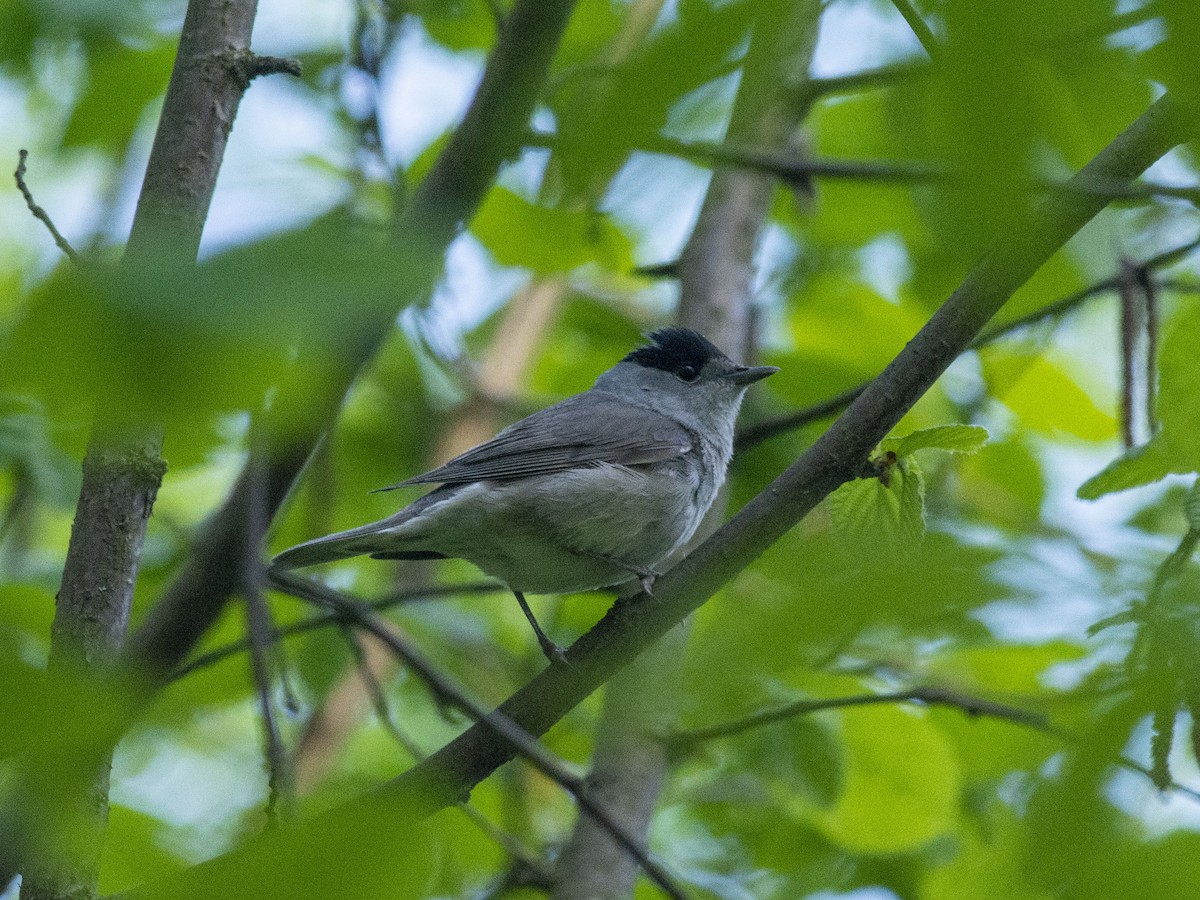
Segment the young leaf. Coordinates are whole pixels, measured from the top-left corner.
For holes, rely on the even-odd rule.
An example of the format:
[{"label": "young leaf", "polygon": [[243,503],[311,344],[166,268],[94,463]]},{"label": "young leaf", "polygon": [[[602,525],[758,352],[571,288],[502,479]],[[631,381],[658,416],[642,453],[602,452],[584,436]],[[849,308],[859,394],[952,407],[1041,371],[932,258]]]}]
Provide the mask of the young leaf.
[{"label": "young leaf", "polygon": [[829,506],[834,528],[845,543],[855,547],[880,546],[905,552],[913,550],[919,545],[925,534],[924,487],[922,473],[913,460],[907,459],[893,465],[888,473],[886,486],[880,478],[863,478],[844,484],[829,497]]},{"label": "young leaf", "polygon": [[1131,450],[1108,465],[1105,469],[1082,484],[1077,491],[1077,497],[1086,500],[1095,500],[1105,495],[1152,483],[1160,480],[1168,474],[1179,470],[1174,468],[1162,440],[1157,436],[1145,445]]},{"label": "young leaf", "polygon": [[899,457],[905,457],[917,450],[934,449],[957,453],[975,453],[984,446],[988,438],[988,431],[980,426],[957,424],[949,424],[922,429],[901,437],[889,437],[880,444],[880,451],[892,451]]}]

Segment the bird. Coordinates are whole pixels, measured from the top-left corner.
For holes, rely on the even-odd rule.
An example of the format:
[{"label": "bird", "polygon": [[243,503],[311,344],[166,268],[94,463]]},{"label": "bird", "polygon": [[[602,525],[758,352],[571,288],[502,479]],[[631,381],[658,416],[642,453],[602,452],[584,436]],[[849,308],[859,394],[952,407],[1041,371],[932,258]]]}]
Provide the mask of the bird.
[{"label": "bird", "polygon": [[299,544],[274,556],[270,570],[285,571],[363,555],[388,560],[464,559],[508,586],[532,627],[543,652],[552,663],[565,661],[564,653],[543,631],[526,602],[525,594],[562,594],[616,587],[636,580],[649,595],[660,564],[693,536],[724,482],[733,451],[735,422],[747,387],[779,371],[776,367],[738,365],[700,333],[680,326],[650,332],[647,344],[634,349],[596,379],[592,387],[507,426],[494,437],[432,470],[379,491],[433,483],[439,486],[387,518]]}]

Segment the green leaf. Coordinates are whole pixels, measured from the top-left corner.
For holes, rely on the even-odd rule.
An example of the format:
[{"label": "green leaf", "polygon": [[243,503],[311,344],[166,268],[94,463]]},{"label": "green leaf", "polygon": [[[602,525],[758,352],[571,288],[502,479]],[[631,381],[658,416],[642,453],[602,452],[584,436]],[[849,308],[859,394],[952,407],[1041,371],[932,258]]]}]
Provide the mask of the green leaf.
[{"label": "green leaf", "polygon": [[899,457],[905,457],[918,450],[927,449],[935,449],[948,452],[972,454],[981,449],[988,441],[988,431],[980,426],[957,424],[951,424],[921,429],[902,437],[889,437],[880,444],[880,451],[892,451]]},{"label": "green leaf", "polygon": [[1181,470],[1173,466],[1165,445],[1160,436],[1156,436],[1149,443],[1129,451],[1109,464],[1105,469],[1082,484],[1077,491],[1077,497],[1086,500],[1094,500],[1106,495],[1153,483],[1160,480],[1167,475]]},{"label": "green leaf", "polygon": [[865,853],[900,853],[915,850],[954,828],[959,800],[960,772],[952,747],[927,717],[907,709],[879,708],[842,713],[846,766],[844,788],[832,809],[812,815],[824,835],[851,851]]},{"label": "green leaf", "polygon": [[1082,499],[1096,499],[1104,495],[1156,482],[1169,474],[1200,471],[1200,367],[1196,363],[1196,347],[1200,345],[1200,306],[1192,305],[1176,317],[1163,342],[1159,363],[1159,392],[1156,405],[1161,430],[1145,445],[1128,451],[1079,488],[1077,494]]},{"label": "green leaf", "polygon": [[1197,363],[1197,349],[1200,345],[1200,305],[1190,305],[1176,318],[1164,337],[1160,358],[1160,390],[1156,406],[1161,426],[1161,439],[1164,451],[1174,472],[1200,470],[1200,367]]},{"label": "green leaf", "polygon": [[[361,335],[395,315],[397,285],[413,284],[413,252],[381,253],[383,236],[336,212],[303,228],[231,250],[205,261],[193,271],[146,267],[146,276],[62,266],[30,295],[26,313],[6,338],[5,365],[0,368],[0,390],[39,402],[52,424],[85,422],[98,406],[123,426],[154,421],[165,428],[166,455],[176,466],[201,460],[216,440],[216,417],[260,407],[269,388],[287,381],[274,404],[285,429],[300,424],[312,413],[309,401],[283,404],[285,399],[318,397],[325,386],[338,384],[332,373],[361,351]],[[291,361],[299,343],[303,364]]]},{"label": "green leaf", "polygon": [[1087,441],[1109,440],[1116,432],[1116,422],[1112,415],[1098,408],[1093,400],[1062,368],[1039,351],[1027,348],[1012,349],[1007,347],[991,346],[982,351],[983,372],[990,391],[1018,416],[1022,424],[1029,429],[1052,436],[1070,435]]},{"label": "green leaf", "polygon": [[116,40],[102,42],[92,48],[86,89],[72,113],[62,139],[64,147],[90,145],[113,151],[122,150],[131,138],[143,111],[149,103],[159,97],[165,89],[175,57],[175,43],[160,43],[147,48],[133,47]]},{"label": "green leaf", "polygon": [[[669,115],[689,93],[728,73],[728,64],[744,40],[754,4],[743,2],[715,4],[692,2],[679,4],[674,15],[616,68],[605,66],[602,78],[594,65],[578,67],[550,98],[557,125],[557,138],[552,161],[568,198],[591,198],[620,169],[634,148],[655,138],[668,124]],[[594,2],[580,7],[601,6]]]},{"label": "green leaf", "polygon": [[185,861],[160,846],[163,823],[149,815],[114,803],[110,808],[104,837],[105,841],[99,888],[103,894],[111,894],[130,889],[148,880],[165,877],[183,870]]},{"label": "green leaf", "polygon": [[1005,807],[993,812],[986,829],[962,829],[957,836],[960,843],[956,854],[948,862],[926,871],[919,895],[925,900],[971,900],[1002,897],[1006,900],[1052,900],[1054,894],[1038,887],[1027,870],[1023,852],[1023,835],[1019,823]]},{"label": "green leaf", "polygon": [[886,486],[879,478],[856,479],[841,486],[829,497],[829,507],[835,529],[844,542],[852,546],[875,546],[880,544],[904,552],[913,550],[919,545],[925,534],[924,493],[923,475],[912,459],[904,459],[889,469]]},{"label": "green leaf", "polygon": [[1016,435],[1006,439],[991,441],[977,454],[965,457],[957,468],[955,490],[958,500],[984,521],[1008,528],[1021,529],[1035,527],[1040,520],[1040,513],[1045,493],[1045,484],[1040,461],[1028,444]]},{"label": "green leaf", "polygon": [[[928,314],[908,305],[892,303],[852,274],[839,271],[821,274],[806,281],[789,302],[788,333],[792,345],[790,353],[772,355],[771,360],[783,370],[773,378],[772,388],[798,405],[818,402],[841,390],[877,375],[923,325]],[[846,340],[847,333],[855,336],[853,340]]]},{"label": "green leaf", "polygon": [[540,273],[566,272],[593,261],[610,269],[627,270],[633,266],[631,243],[609,217],[585,211],[540,206],[529,202],[511,191],[497,187],[490,192],[471,225],[471,231],[483,242],[497,262],[503,265],[524,267]]}]

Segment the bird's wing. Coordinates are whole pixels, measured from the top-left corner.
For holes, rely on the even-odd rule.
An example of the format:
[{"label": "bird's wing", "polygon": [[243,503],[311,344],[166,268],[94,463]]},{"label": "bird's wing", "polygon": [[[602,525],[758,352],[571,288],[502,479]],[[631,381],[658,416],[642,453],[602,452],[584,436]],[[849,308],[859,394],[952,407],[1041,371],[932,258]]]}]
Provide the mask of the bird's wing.
[{"label": "bird's wing", "polygon": [[683,456],[694,443],[688,432],[673,420],[648,410],[633,408],[618,398],[596,393],[575,396],[535,413],[501,431],[495,438],[466,452],[438,468],[383,490],[421,483],[459,484],[492,479],[512,479],[559,472],[602,464],[640,466]]}]

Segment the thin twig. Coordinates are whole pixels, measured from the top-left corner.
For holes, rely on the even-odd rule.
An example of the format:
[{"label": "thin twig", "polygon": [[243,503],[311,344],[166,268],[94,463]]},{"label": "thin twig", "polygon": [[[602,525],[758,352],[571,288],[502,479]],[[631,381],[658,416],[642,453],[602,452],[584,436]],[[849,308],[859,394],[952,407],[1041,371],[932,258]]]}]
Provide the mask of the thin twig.
[{"label": "thin twig", "polygon": [[490,839],[503,849],[511,858],[516,865],[520,876],[519,880],[521,884],[546,888],[553,884],[554,875],[549,865],[514,835],[498,826],[468,802],[459,804],[457,808],[469,819]]},{"label": "thin twig", "polygon": [[1200,791],[1181,784],[1173,779],[1161,785],[1157,782],[1157,776],[1151,768],[1141,764],[1128,757],[1123,755],[1115,761],[1118,766],[1132,772],[1142,775],[1161,790],[1174,792],[1188,797],[1200,803]]},{"label": "thin twig", "polygon": [[1142,297],[1135,277],[1138,267],[1131,259],[1121,257],[1117,287],[1120,300],[1119,335],[1121,364],[1120,377],[1121,382],[1120,423],[1123,446],[1127,452],[1135,446],[1137,435],[1135,416],[1135,386],[1138,378],[1136,354],[1142,331]]},{"label": "thin twig", "polygon": [[287,74],[297,78],[302,77],[301,63],[295,59],[258,54],[248,49],[230,49],[225,56],[235,77],[241,81],[244,89],[254,79],[274,74]]},{"label": "thin twig", "polygon": [[258,698],[262,720],[269,785],[267,808],[268,822],[277,823],[282,811],[284,819],[290,817],[293,794],[293,782],[290,763],[279,730],[271,697],[272,679],[269,658],[273,644],[273,625],[262,587],[263,571],[258,548],[267,525],[265,471],[260,463],[251,467],[247,484],[247,522],[244,555],[243,586],[246,603],[247,627],[249,637],[251,670]]},{"label": "thin twig", "polygon": [[678,900],[687,896],[669,875],[607,810],[592,798],[583,779],[575,775],[556,757],[510,719],[496,711],[489,712],[470,697],[405,640],[384,624],[373,609],[359,601],[329,587],[286,572],[269,572],[268,577],[279,590],[324,606],[339,613],[341,618],[373,634],[416,674],[437,696],[445,698],[473,720],[484,725],[532,765],[574,797],[579,806],[595,819],[639,864],[653,882],[667,895]]},{"label": "thin twig", "polygon": [[[948,173],[944,166],[908,161],[863,161],[801,157],[794,153],[774,153],[715,142],[682,140],[659,135],[641,141],[635,149],[645,152],[669,155],[710,164],[737,167],[776,176],[786,181],[819,177],[873,180],[905,184],[924,183],[947,177]],[[558,137],[551,132],[529,131],[525,137],[525,145],[554,149]]]},{"label": "thin twig", "polygon": [[809,79],[800,90],[802,100],[815,99],[888,86],[928,72],[929,64],[923,61],[907,61],[837,76]]},{"label": "thin twig", "polygon": [[1144,266],[1138,266],[1137,278],[1145,298],[1146,308],[1146,318],[1145,327],[1147,340],[1146,357],[1146,372],[1144,401],[1149,432],[1152,435],[1159,430],[1156,406],[1158,383],[1159,308],[1158,287],[1151,271]]},{"label": "thin twig", "polygon": [[1155,282],[1157,289],[1168,291],[1179,294],[1200,294],[1200,283],[1186,279],[1174,278],[1176,279],[1160,279]]},{"label": "thin twig", "polygon": [[371,702],[374,713],[379,723],[394,741],[400,746],[416,761],[422,760],[425,755],[418,745],[399,729],[392,716],[386,695],[380,682],[371,668],[360,638],[353,628],[344,623],[340,623],[339,631],[343,637],[352,656],[359,677],[363,682]]},{"label": "thin twig", "polygon": [[60,233],[48,214],[41,206],[36,203],[30,190],[25,183],[26,165],[28,151],[23,148],[19,150],[19,159],[18,166],[14,173],[16,184],[24,198],[28,209],[33,216],[43,223],[51,235],[57,247],[74,263],[78,264],[82,262],[81,258],[64,236]]},{"label": "thin twig", "polygon": [[[737,735],[758,727],[821,711],[884,704],[913,702],[929,705],[940,705],[958,709],[968,716],[993,718],[1038,731],[1069,743],[1079,743],[1079,737],[1051,725],[1045,716],[1039,713],[971,695],[943,686],[924,686],[907,690],[878,694],[855,695],[819,700],[804,700],[757,712],[744,717],[704,728],[683,730],[665,738],[671,751],[675,755],[688,753],[696,747],[710,740]],[[1162,774],[1122,754],[1114,761],[1118,766],[1143,775],[1161,790],[1170,790],[1200,801],[1200,792],[1170,779],[1162,780]]]},{"label": "thin twig", "polygon": [[[736,450],[743,450],[769,439],[836,414],[846,408],[866,389],[870,382],[864,382],[828,399],[788,414],[751,425],[739,430],[736,442]],[[987,329],[972,342],[969,349],[977,349],[1018,330],[1064,314],[1092,297],[1116,289],[1121,275],[1115,274],[1091,285],[1028,313]],[[1139,266],[1147,272],[1173,264],[1200,248],[1200,237],[1145,259]],[[1163,282],[1160,286],[1175,287],[1174,282]]]},{"label": "thin twig", "polygon": [[935,60],[939,57],[941,50],[940,44],[929,26],[923,19],[909,0],[893,0],[893,4],[904,19],[930,58]]},{"label": "thin twig", "polygon": [[[350,625],[342,624],[340,630],[353,656],[358,673],[366,687],[377,719],[388,734],[414,761],[420,762],[426,755],[412,738],[405,734],[396,724],[385,693],[378,679],[371,670],[360,637]],[[457,805],[459,809],[486,835],[505,851],[513,860],[518,868],[531,874],[544,884],[551,883],[551,872],[544,862],[514,835],[499,827],[488,819],[468,801]]]},{"label": "thin twig", "polygon": [[[788,183],[803,182],[815,177],[901,184],[948,183],[970,188],[978,179],[977,173],[950,168],[941,163],[904,160],[851,160],[807,157],[791,152],[767,152],[727,143],[685,140],[656,135],[642,140],[633,148],[643,152],[670,155],[714,167],[729,166],[772,175]],[[1112,201],[1145,201],[1163,197],[1186,200],[1200,205],[1200,187],[1161,184],[1137,180],[1095,178],[1064,181],[1033,176],[1026,179],[1022,185],[1028,192],[1059,193],[1103,198]],[[527,146],[553,149],[557,143],[557,134],[541,131],[529,131],[524,139]]]},{"label": "thin twig", "polygon": [[908,702],[947,706],[959,709],[968,715],[998,718],[1048,733],[1057,733],[1042,714],[966,694],[942,686],[922,686],[906,690],[887,693],[857,695],[817,700],[802,700],[771,709],[761,710],[744,717],[707,727],[680,731],[667,738],[672,753],[684,753],[709,740],[736,735],[758,727],[821,711],[869,705],[904,703]]},{"label": "thin twig", "polygon": [[[382,611],[403,604],[426,601],[462,594],[509,593],[503,586],[493,582],[476,582],[465,584],[434,586],[396,592],[366,604],[376,611]],[[172,683],[186,676],[250,649],[249,638],[227,644],[200,655],[174,672],[168,681]],[[277,642],[283,639],[322,628],[342,624],[346,621],[337,611],[316,615],[288,625],[276,627],[272,632],[272,641]]]}]

